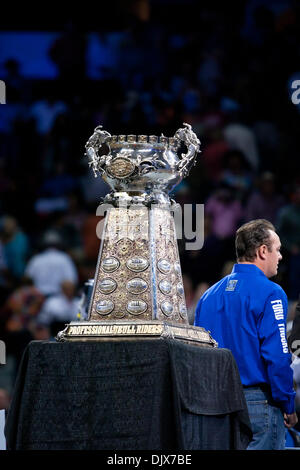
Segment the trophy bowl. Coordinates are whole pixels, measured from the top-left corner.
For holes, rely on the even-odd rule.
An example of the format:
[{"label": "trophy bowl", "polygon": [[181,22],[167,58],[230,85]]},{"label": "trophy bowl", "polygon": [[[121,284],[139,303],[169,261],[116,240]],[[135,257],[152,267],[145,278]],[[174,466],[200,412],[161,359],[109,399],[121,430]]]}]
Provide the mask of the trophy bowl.
[{"label": "trophy bowl", "polygon": [[[86,144],[86,154],[90,159],[90,164],[93,168],[96,177],[98,172],[115,192],[155,193],[169,193],[187,175],[194,158],[199,151],[200,142],[189,124],[184,124],[184,128],[178,129],[174,137],[137,135],[111,135],[107,132],[102,130],[102,126],[98,126]],[[178,152],[182,144],[186,145],[188,151],[179,158]]]}]

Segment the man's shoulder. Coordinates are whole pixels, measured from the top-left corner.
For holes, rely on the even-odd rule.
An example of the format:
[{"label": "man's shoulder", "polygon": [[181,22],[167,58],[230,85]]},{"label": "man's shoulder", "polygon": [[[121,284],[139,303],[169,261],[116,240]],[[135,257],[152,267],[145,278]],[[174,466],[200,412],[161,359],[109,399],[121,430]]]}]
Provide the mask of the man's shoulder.
[{"label": "man's shoulder", "polygon": [[271,295],[277,295],[286,299],[287,297],[287,296],[283,288],[277,283],[269,279],[266,279],[265,283],[266,291],[265,290],[266,295],[270,296]]},{"label": "man's shoulder", "polygon": [[[284,298],[287,298],[286,293],[280,285],[266,277],[257,277],[255,276],[250,279],[249,277],[247,284],[244,283],[242,290],[249,289],[250,292],[257,289],[257,293],[263,293],[265,297],[269,297],[271,295],[277,295]],[[215,295],[219,293],[224,291],[228,292],[234,291],[238,292],[238,289],[235,289],[236,284],[235,283],[240,281],[239,273],[230,273],[208,288],[204,293],[201,298],[203,300],[210,296]]]}]

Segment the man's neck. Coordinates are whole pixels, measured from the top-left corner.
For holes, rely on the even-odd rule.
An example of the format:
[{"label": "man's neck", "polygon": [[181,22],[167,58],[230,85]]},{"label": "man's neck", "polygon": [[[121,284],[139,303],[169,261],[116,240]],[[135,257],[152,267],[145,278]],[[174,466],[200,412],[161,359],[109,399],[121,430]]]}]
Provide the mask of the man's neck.
[{"label": "man's neck", "polygon": [[259,263],[255,261],[238,261],[237,260],[238,264],[242,264],[253,265],[260,269],[265,275],[266,275],[264,271],[264,270],[260,264],[261,263]]}]

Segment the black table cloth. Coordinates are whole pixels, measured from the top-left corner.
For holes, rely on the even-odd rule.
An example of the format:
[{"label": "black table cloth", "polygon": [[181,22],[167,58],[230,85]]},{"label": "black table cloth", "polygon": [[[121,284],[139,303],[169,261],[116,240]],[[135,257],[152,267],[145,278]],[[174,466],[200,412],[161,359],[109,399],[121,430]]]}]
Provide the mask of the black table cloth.
[{"label": "black table cloth", "polygon": [[73,342],[60,343],[56,342],[32,341],[25,350],[19,369],[5,431],[8,449],[31,450],[160,450],[245,449],[251,438],[251,429],[244,394],[235,360],[229,350],[205,348],[170,339],[149,339],[133,341]]}]

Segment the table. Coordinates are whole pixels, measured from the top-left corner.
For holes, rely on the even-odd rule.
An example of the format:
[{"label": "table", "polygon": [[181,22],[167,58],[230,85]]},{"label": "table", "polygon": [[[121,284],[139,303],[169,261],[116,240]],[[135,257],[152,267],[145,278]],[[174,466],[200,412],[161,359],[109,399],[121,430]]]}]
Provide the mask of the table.
[{"label": "table", "polygon": [[15,450],[179,450],[245,449],[250,441],[252,433],[245,399],[236,363],[230,350],[224,349],[201,347],[173,339],[145,339],[147,340],[121,341],[81,342],[31,341],[25,350],[19,369],[5,430],[8,449]]}]

